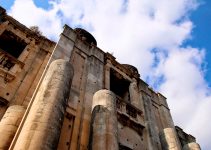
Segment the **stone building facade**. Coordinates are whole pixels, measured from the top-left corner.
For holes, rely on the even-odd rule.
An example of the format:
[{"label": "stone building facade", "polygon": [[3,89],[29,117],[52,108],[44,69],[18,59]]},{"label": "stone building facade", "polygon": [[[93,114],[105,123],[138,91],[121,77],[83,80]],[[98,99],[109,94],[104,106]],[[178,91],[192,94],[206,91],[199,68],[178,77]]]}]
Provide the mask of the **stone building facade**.
[{"label": "stone building facade", "polygon": [[141,79],[138,71],[134,66],[127,64],[120,64],[113,55],[105,52],[98,48],[96,40],[91,34],[84,30],[79,28],[73,29],[65,25],[58,42],[56,43],[29,29],[11,17],[7,15],[4,9],[0,7],[0,120],[0,150],[37,150],[41,149],[76,150],[182,150],[199,150],[200,148],[193,136],[186,133],[180,128],[174,125],[166,99],[163,95],[154,91]]}]

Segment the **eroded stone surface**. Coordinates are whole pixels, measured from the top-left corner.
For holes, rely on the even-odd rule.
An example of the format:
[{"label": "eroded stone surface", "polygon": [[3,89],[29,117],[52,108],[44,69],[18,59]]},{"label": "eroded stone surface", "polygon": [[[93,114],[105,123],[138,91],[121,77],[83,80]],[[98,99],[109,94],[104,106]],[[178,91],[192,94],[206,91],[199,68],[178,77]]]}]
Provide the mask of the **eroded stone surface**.
[{"label": "eroded stone surface", "polygon": [[90,145],[91,143],[91,148],[89,149],[96,150],[118,150],[118,140],[117,129],[118,131],[117,122],[116,109],[116,100],[114,95],[111,91],[105,90],[101,90],[97,92],[96,92],[93,98],[93,103],[92,107],[93,107],[92,111],[91,140]]},{"label": "eroded stone surface", "polygon": [[161,143],[162,147],[163,150],[181,150],[181,148],[178,138],[176,134],[175,129],[171,128],[165,128],[160,134]]},{"label": "eroded stone surface", "polygon": [[17,105],[13,105],[8,108],[3,117],[1,120],[0,125],[0,150],[7,150],[9,147],[16,132],[22,118],[24,114],[25,110],[26,109],[22,106]]},{"label": "eroded stone surface", "polygon": [[73,75],[73,69],[70,63],[66,61],[62,60],[57,60],[52,62],[36,96],[33,104],[19,136],[14,149],[20,150],[20,149],[24,150],[31,149],[29,150],[49,149],[49,150],[57,148],[60,132],[63,120],[67,101],[69,94],[69,89],[71,86],[71,82]]},{"label": "eroded stone surface", "polygon": [[184,146],[182,150],[201,150],[201,149],[198,143],[192,142],[190,143],[189,143],[185,145]]}]

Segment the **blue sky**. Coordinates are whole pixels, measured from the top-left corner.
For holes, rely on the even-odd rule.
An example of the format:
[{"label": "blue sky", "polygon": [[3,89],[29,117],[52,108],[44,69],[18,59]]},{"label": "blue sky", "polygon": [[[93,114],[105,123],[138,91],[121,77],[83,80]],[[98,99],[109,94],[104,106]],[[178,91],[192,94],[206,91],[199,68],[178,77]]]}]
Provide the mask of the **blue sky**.
[{"label": "blue sky", "polygon": [[53,0],[49,1],[41,0],[0,0],[0,5],[7,9],[8,14],[12,16],[27,26],[38,25],[43,34],[51,39],[57,41],[65,23],[74,28],[79,26],[84,28],[93,34],[97,41],[98,47],[113,54],[120,63],[127,63],[136,66],[141,74],[141,78],[148,82],[150,86],[162,93],[168,98],[168,102],[175,124],[181,127],[187,132],[196,136],[197,140],[201,145],[203,150],[207,150],[211,149],[211,130],[210,132],[211,122],[210,118],[211,110],[211,58],[211,46],[209,34],[211,36],[211,1],[207,0],[140,0],[92,0],[88,1],[84,0]]},{"label": "blue sky", "polygon": [[195,26],[192,32],[192,39],[188,40],[184,45],[190,45],[194,47],[205,48],[206,50],[206,60],[205,62],[206,72],[205,76],[207,81],[209,85],[210,88],[211,86],[211,37],[210,39],[211,31],[211,1],[209,0],[205,0],[200,2],[202,3],[198,9],[192,12],[190,17],[193,22]]}]

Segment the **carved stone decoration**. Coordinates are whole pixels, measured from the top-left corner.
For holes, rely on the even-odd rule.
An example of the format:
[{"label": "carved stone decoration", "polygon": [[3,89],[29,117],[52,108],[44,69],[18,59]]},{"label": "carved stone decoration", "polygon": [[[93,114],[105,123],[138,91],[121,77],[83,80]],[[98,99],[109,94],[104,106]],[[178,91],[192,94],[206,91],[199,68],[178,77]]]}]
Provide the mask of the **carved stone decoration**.
[{"label": "carved stone decoration", "polygon": [[143,135],[143,131],[144,127],[143,125],[137,122],[132,120],[131,118],[130,120],[130,117],[124,114],[118,113],[117,116],[118,120],[122,125],[127,126],[133,129],[141,136]]}]

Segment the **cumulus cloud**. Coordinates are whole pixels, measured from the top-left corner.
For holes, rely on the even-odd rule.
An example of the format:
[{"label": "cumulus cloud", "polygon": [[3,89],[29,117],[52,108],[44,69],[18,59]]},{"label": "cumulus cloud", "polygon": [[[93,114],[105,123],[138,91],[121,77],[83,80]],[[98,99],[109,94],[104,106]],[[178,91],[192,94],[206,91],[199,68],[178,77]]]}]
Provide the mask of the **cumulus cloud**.
[{"label": "cumulus cloud", "polygon": [[11,9],[9,12],[9,14],[16,18],[22,23],[29,27],[30,26],[38,25],[41,31],[50,38],[53,39],[57,39],[62,30],[62,24],[60,20],[58,13],[57,15],[57,10],[53,9],[51,9],[47,11],[41,8],[36,7],[32,0],[16,0],[11,8]]},{"label": "cumulus cloud", "polygon": [[209,129],[211,123],[208,118],[211,111],[209,108],[211,103],[210,91],[204,79],[202,65],[203,59],[204,61],[205,51],[196,49],[194,48],[188,47],[186,48],[174,49],[169,55],[167,59],[160,64],[162,67],[161,69],[157,69],[165,76],[165,81],[161,84],[160,89],[161,92],[166,94],[168,98],[168,102],[171,107],[172,114],[175,122],[184,128],[184,130],[189,132],[196,136],[198,141],[203,144],[203,149],[209,149],[210,145],[208,140],[211,135]]},{"label": "cumulus cloud", "polygon": [[204,72],[202,66],[205,60],[206,50],[191,47],[183,47],[184,41],[191,39],[191,32],[194,25],[189,18],[190,13],[198,7],[199,3],[195,0],[140,0],[92,0],[88,1],[82,0],[52,0],[49,2],[50,8],[46,10],[38,7],[34,4],[32,0],[16,0],[9,13],[27,26],[38,25],[43,33],[50,38],[57,40],[62,29],[64,22],[72,27],[83,27],[92,33],[97,40],[98,46],[105,51],[112,52],[119,62],[132,64],[138,68],[141,75],[151,85],[162,92],[167,97],[175,123],[183,128],[191,134],[195,135],[201,146],[205,149],[211,148],[208,140],[211,136],[209,129],[211,125],[210,120],[208,120],[210,112],[209,107],[211,103],[210,91],[204,78]]}]

